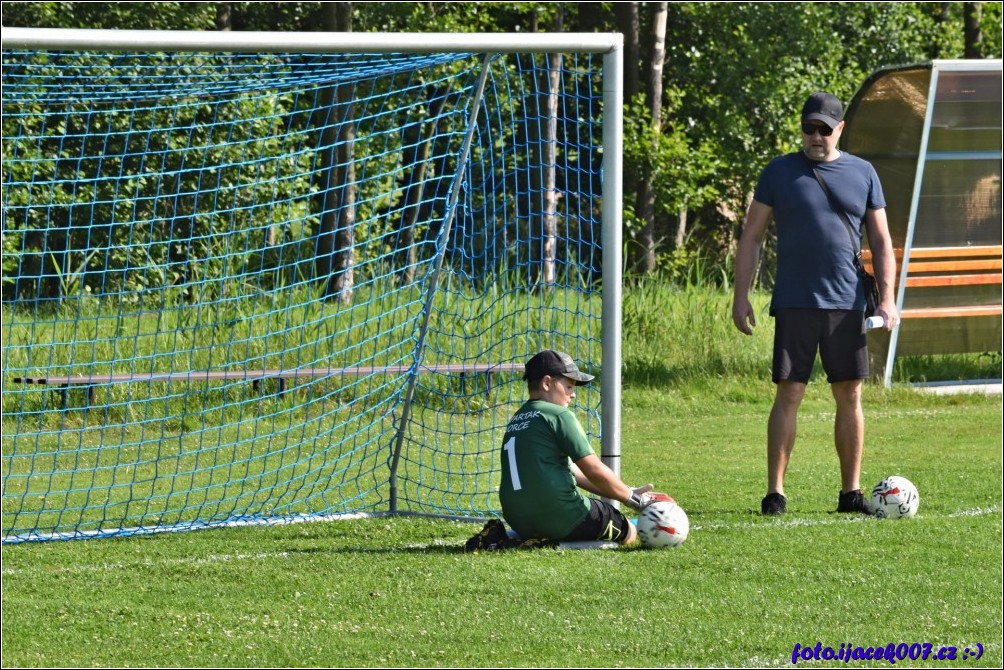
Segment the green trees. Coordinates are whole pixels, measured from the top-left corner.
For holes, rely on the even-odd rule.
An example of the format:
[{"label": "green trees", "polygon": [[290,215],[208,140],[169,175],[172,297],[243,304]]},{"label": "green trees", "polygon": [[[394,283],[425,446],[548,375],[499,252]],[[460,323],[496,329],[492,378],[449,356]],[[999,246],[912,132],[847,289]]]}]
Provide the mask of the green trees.
[{"label": "green trees", "polygon": [[[4,26],[211,30],[215,29],[301,31],[330,30],[331,3],[354,31],[473,32],[520,32],[562,29],[568,32],[625,32],[626,59],[625,163],[632,178],[623,194],[627,247],[633,261],[625,266],[644,273],[672,271],[699,256],[717,269],[726,266],[747,201],[761,167],[773,156],[797,147],[797,111],[806,94],[823,88],[848,101],[864,78],[878,67],[939,58],[1001,57],[1001,3],[968,2],[778,3],[767,2],[579,3],[511,2],[483,3],[434,2],[368,3],[279,2],[151,3],[5,2]],[[351,274],[342,275],[351,287]]]}]

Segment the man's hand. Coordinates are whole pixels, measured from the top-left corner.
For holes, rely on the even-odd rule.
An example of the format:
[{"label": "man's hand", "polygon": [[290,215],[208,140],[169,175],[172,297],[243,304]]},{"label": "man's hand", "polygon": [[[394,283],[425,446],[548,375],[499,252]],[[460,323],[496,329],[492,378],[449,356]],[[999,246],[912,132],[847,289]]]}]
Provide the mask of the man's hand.
[{"label": "man's hand", "polygon": [[875,316],[879,316],[884,319],[882,328],[890,332],[899,322],[899,314],[896,308],[895,302],[891,300],[888,301],[884,300],[877,308],[875,312]]},{"label": "man's hand", "polygon": [[748,298],[742,297],[736,297],[733,302],[732,313],[733,322],[736,328],[745,335],[753,335],[753,329],[756,325],[756,319],[755,312]]},{"label": "man's hand", "polygon": [[732,317],[735,327],[744,335],[752,335],[756,322],[755,312],[748,298],[759,261],[760,252],[770,222],[773,217],[773,208],[754,199],[749,205],[743,230],[736,253],[734,268],[734,296],[732,308]]}]

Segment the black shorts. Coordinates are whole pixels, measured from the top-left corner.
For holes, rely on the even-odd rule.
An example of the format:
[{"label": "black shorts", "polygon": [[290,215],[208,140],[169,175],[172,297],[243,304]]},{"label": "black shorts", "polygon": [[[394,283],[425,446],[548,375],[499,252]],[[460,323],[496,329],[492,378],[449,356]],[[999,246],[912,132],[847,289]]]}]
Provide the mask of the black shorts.
[{"label": "black shorts", "polygon": [[775,326],[773,368],[773,382],[790,381],[805,383],[809,381],[818,351],[828,382],[832,383],[863,379],[869,377],[869,360],[866,335],[863,325],[863,312],[858,310],[780,309],[775,313]]},{"label": "black shorts", "polygon": [[561,541],[605,541],[623,543],[628,540],[630,521],[617,509],[611,504],[603,500],[592,498],[589,512],[584,520],[567,536]]}]

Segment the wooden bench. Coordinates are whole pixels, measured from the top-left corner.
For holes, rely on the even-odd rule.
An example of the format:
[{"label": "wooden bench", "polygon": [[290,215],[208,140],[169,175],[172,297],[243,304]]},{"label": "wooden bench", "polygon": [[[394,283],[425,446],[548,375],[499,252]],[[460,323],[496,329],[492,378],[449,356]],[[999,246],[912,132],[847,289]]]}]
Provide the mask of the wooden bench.
[{"label": "wooden bench", "polygon": [[[932,318],[952,318],[976,316],[1001,316],[1002,256],[1004,249],[1001,245],[980,246],[911,248],[905,288],[912,289],[989,285],[998,287],[993,300],[984,304],[964,304],[929,307],[904,307],[900,314],[901,319]],[[897,289],[900,279],[900,270],[903,259],[903,249],[896,249],[897,271]],[[866,250],[862,254],[866,267],[873,272],[870,251]]]},{"label": "wooden bench", "polygon": [[[895,357],[1000,351],[1002,332],[1002,245],[984,245],[959,247],[911,247],[905,281],[905,290],[895,345]],[[894,343],[891,335],[879,330],[869,335],[869,350],[873,374],[880,378],[885,376],[889,348]],[[903,250],[898,248],[895,252],[897,263],[896,290],[902,280]],[[871,255],[866,252],[863,256],[867,267],[871,265]]]},{"label": "wooden bench", "polygon": [[[362,366],[257,370],[209,370],[142,373],[106,373],[75,375],[59,375],[32,377],[15,377],[11,380],[15,383],[61,387],[63,395],[63,408],[68,407],[70,387],[86,387],[88,406],[95,403],[96,387],[113,384],[151,382],[168,382],[249,381],[256,392],[260,392],[262,382],[269,379],[278,381],[278,397],[283,398],[289,381],[337,377],[361,377],[379,374],[401,375],[411,372],[415,366],[407,365]],[[465,392],[465,379],[469,375],[485,374],[485,397],[489,398],[493,384],[492,375],[501,372],[524,372],[523,363],[475,364],[460,363],[419,365],[419,373],[459,374],[462,394]]]}]

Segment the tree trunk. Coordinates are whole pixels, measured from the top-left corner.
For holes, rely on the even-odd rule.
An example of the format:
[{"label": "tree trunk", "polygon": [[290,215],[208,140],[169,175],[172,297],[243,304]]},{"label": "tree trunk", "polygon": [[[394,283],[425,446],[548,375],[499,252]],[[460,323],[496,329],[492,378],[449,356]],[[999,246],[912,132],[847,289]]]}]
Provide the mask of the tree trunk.
[{"label": "tree trunk", "polygon": [[679,209],[677,219],[677,227],[674,241],[675,243],[675,248],[680,248],[685,244],[688,225],[688,209],[684,206]]},{"label": "tree trunk", "polygon": [[[556,281],[556,260],[557,194],[556,183],[557,136],[558,99],[561,83],[562,55],[558,53],[547,54],[547,76],[538,93],[546,95],[544,110],[546,115],[540,153],[542,176],[542,233],[540,256],[540,275],[537,283],[546,291],[551,290]],[[563,29],[563,7],[558,4],[552,31],[561,33]]]},{"label": "tree trunk", "polygon": [[[653,135],[653,149],[655,149],[661,126],[662,78],[665,59],[665,43],[667,16],[667,2],[652,3],[653,14],[651,39],[653,40],[646,84],[646,105],[650,116],[651,128]],[[635,212],[643,226],[638,239],[638,258],[636,269],[639,274],[649,274],[656,269],[655,192],[652,171],[647,171],[637,182]]]},{"label": "tree trunk", "polygon": [[982,2],[966,2],[964,5],[964,38],[965,42],[964,51],[964,57],[967,59],[978,59],[982,58],[982,46],[983,38],[981,29],[982,9]]},{"label": "tree trunk", "polygon": [[590,33],[600,32],[604,30],[604,25],[605,21],[608,17],[608,11],[604,7],[605,3],[599,2],[579,2],[577,15],[578,31]]},{"label": "tree trunk", "polygon": [[[555,170],[557,123],[557,95],[560,84],[561,54],[546,54],[543,68],[538,65],[537,55],[530,55],[533,65],[533,81],[529,82],[536,91],[526,112],[525,143],[529,150],[528,172],[529,186],[525,201],[529,248],[528,254],[530,290],[550,291],[555,281],[556,232],[556,204],[557,200]],[[539,26],[539,16],[535,8],[528,17],[529,30],[535,33]],[[552,29],[560,33],[563,20],[563,9],[558,5]]]},{"label": "tree trunk", "polygon": [[230,2],[217,2],[215,5],[216,12],[215,19],[215,28],[219,31],[232,31],[232,10]]},{"label": "tree trunk", "polygon": [[[328,163],[322,170],[322,187],[319,193],[320,216],[315,267],[318,277],[325,282],[325,299],[333,299],[344,304],[352,303],[354,283],[354,233],[356,192],[353,147],[356,132],[353,114],[352,98],[353,88],[349,83],[323,89],[321,93],[323,103],[328,110],[321,135],[321,150],[318,155]],[[351,2],[322,3],[322,20],[326,30],[337,32],[352,32]]]},{"label": "tree trunk", "polygon": [[[639,92],[640,28],[637,2],[619,2],[613,4],[615,23],[618,31],[622,33],[624,38],[623,59],[623,94],[625,106],[629,105]],[[639,187],[636,170],[626,169],[622,177],[625,209],[629,203],[629,198],[636,196]],[[630,233],[624,237],[628,244],[625,262],[626,269],[631,262],[636,264],[639,255],[630,236],[637,227],[630,225],[636,219],[625,216],[626,229]],[[632,123],[630,112],[626,110],[625,123]]]},{"label": "tree trunk", "polygon": [[617,28],[624,36],[624,69],[623,76],[624,98],[626,102],[631,100],[639,91],[639,74],[638,65],[640,58],[640,32],[638,10],[638,2],[618,2],[613,4]]},{"label": "tree trunk", "polygon": [[406,167],[398,181],[398,188],[403,194],[401,212],[394,224],[397,234],[397,251],[396,269],[400,285],[407,285],[414,281],[417,252],[415,245],[415,228],[418,222],[425,191],[430,154],[439,115],[445,103],[448,92],[444,89],[428,87],[428,109],[418,118],[405,124],[403,132],[402,163]]},{"label": "tree trunk", "polygon": [[[949,23],[951,18],[950,13],[951,2],[941,2],[938,13],[934,17],[935,24],[938,24],[938,30],[943,30],[945,25]],[[932,54],[932,58],[936,59],[941,57],[941,48],[936,38],[932,40],[930,50]]]}]

